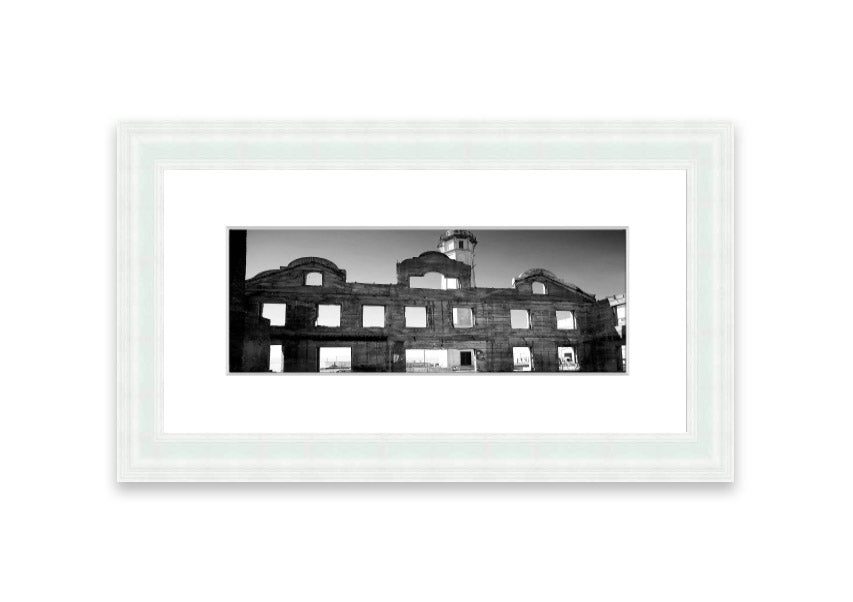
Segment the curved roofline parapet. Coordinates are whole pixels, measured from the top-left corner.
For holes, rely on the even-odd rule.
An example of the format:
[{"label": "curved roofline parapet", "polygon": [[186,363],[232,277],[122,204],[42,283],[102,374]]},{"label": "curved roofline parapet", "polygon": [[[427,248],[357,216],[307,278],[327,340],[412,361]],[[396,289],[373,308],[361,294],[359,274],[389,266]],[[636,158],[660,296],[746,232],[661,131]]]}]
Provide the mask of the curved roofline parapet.
[{"label": "curved roofline parapet", "polygon": [[438,251],[434,251],[430,250],[431,251],[426,251],[417,256],[419,257],[417,258],[422,258],[427,257],[431,255],[441,256],[447,258],[445,254]]},{"label": "curved roofline parapet", "polygon": [[435,272],[448,277],[457,278],[459,282],[459,288],[471,288],[471,267],[464,263],[450,258],[446,255],[437,251],[426,251],[415,257],[409,258],[397,263],[397,278],[398,284],[408,286],[410,277],[421,277],[428,273]]},{"label": "curved roofline parapet", "polygon": [[282,274],[304,271],[314,271],[331,273],[341,281],[346,283],[346,271],[341,269],[333,262],[325,258],[309,256],[295,259],[286,266],[282,266],[278,269],[268,270],[263,271],[248,279],[247,282],[255,282]]},{"label": "curved roofline parapet", "polygon": [[521,283],[544,282],[549,282],[557,285],[563,288],[579,293],[587,297],[591,300],[596,300],[595,295],[586,292],[576,285],[560,278],[549,270],[542,268],[532,268],[523,272],[512,280],[512,287],[517,288]]},{"label": "curved roofline parapet", "polygon": [[321,265],[331,270],[342,271],[335,263],[327,259],[319,257],[308,256],[298,258],[292,261],[286,266],[282,266],[282,269],[300,267],[304,265],[314,264],[315,265]]},{"label": "curved roofline parapet", "polygon": [[[543,276],[547,278],[559,282],[563,282],[552,272],[543,268],[532,268],[523,272],[513,279],[513,281],[518,281],[525,280],[539,276]],[[570,284],[569,282],[564,284]]]}]

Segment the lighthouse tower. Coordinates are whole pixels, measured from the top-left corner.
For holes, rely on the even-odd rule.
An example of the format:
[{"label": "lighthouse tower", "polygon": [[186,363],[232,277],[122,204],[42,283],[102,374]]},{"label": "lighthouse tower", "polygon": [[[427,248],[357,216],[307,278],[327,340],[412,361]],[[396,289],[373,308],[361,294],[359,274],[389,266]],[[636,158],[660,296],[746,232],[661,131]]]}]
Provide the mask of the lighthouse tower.
[{"label": "lighthouse tower", "polygon": [[446,230],[439,239],[438,250],[450,258],[468,265],[471,267],[471,286],[475,288],[475,248],[477,244],[477,239],[471,231],[465,230]]}]

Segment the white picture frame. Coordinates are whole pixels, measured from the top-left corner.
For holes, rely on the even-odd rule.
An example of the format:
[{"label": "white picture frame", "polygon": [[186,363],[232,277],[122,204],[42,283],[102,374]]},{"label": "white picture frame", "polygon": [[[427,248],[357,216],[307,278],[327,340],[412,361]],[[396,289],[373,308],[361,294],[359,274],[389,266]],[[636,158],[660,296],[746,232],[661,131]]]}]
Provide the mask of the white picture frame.
[{"label": "white picture frame", "polygon": [[[199,123],[151,122],[118,125],[117,174],[117,477],[119,481],[493,481],[497,482],[592,481],[732,481],[734,477],[733,364],[733,130],[729,123],[545,123],[541,122],[381,123]],[[166,169],[672,169],[685,170],[687,209],[686,382],[686,433],[596,434],[524,433],[434,434],[380,433],[371,434],[275,433],[175,434],[164,430],[164,377],[163,273],[168,257],[163,253],[164,175]]]}]

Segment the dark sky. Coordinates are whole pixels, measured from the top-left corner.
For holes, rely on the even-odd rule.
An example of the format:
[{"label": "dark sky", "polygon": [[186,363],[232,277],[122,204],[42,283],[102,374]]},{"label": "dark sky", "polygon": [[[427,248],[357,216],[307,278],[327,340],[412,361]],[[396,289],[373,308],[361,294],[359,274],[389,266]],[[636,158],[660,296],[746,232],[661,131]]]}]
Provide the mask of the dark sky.
[{"label": "dark sky", "polygon": [[[601,298],[626,292],[626,236],[624,230],[495,230],[471,228],[478,240],[474,255],[477,287],[509,288],[513,277],[528,269],[536,267],[550,270],[558,276]],[[249,278],[264,270],[279,268],[299,257],[316,256],[328,259],[347,272],[347,281],[370,283],[396,283],[396,262],[436,248],[442,228],[427,229],[379,230],[353,229],[338,230],[316,229],[268,229],[248,231],[246,273]]]}]

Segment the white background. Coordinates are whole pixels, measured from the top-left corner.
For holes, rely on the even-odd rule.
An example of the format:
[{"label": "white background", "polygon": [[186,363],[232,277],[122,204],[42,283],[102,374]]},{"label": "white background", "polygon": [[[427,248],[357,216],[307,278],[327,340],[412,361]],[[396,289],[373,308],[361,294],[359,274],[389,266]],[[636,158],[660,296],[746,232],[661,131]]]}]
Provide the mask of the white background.
[{"label": "white background", "polygon": [[[685,171],[443,170],[366,170],[226,171],[170,170],[165,173],[165,292],[165,431],[171,433],[239,432],[344,433],[652,433],[683,433],[686,429],[685,309],[686,177]],[[227,269],[226,226],[321,226],[424,227],[422,209],[437,199],[452,210],[454,220],[469,227],[629,227],[629,374],[473,375],[227,375],[225,368],[227,345],[226,297]],[[541,212],[512,211],[520,198],[536,204]],[[282,257],[268,267],[284,266],[295,257]],[[347,270],[347,257],[327,257]],[[388,255],[389,267],[405,258]],[[514,274],[506,274],[506,287]]]},{"label": "white background", "polygon": [[[853,134],[848,3],[645,2],[405,3],[188,2],[8,3],[0,19],[3,236],[2,455],[3,477],[0,598],[11,600],[655,600],[850,600],[850,457],[850,141]],[[114,342],[114,124],[119,119],[164,118],[421,118],[732,119],[737,127],[737,482],[733,485],[115,485]]]}]

